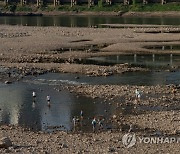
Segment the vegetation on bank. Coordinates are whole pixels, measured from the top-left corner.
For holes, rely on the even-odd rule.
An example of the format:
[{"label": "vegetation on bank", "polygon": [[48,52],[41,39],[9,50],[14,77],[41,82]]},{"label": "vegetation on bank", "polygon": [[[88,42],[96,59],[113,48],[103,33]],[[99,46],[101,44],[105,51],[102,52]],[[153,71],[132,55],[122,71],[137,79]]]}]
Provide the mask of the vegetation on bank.
[{"label": "vegetation on bank", "polygon": [[102,0],[100,0],[97,5],[91,6],[89,9],[87,4],[76,5],[72,7],[69,5],[62,5],[54,7],[52,4],[45,4],[40,7],[36,7],[36,5],[26,5],[22,6],[19,4],[12,4],[14,3],[8,5],[0,4],[0,12],[28,12],[47,11],[76,11],[74,12],[90,11],[96,12],[103,11],[116,12],[120,11],[125,12],[131,11],[138,12],[144,12],[163,11],[180,11],[180,3],[168,3],[163,5],[156,3],[152,3],[145,5],[144,5],[140,3],[135,3],[135,2],[129,5],[117,4],[108,5],[103,3],[102,4]]}]

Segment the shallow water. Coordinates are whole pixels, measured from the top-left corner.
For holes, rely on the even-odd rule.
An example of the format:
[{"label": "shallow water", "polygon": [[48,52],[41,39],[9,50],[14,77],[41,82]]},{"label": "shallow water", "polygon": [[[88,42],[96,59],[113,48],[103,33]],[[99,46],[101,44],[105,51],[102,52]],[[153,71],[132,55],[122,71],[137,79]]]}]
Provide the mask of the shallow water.
[{"label": "shallow water", "polygon": [[[139,72],[139,74],[135,72],[133,73],[125,73],[121,75],[117,76],[103,77],[88,77],[83,75],[79,75],[79,79],[76,78],[78,74],[73,74],[49,73],[35,77],[26,77],[23,81],[8,85],[4,84],[0,84],[0,120],[1,124],[10,124],[19,125],[32,130],[52,131],[57,130],[64,130],[69,131],[73,129],[72,120],[74,116],[80,117],[80,111],[83,110],[84,116],[83,126],[76,129],[77,130],[88,131],[92,131],[91,122],[94,116],[99,117],[105,117],[106,121],[105,129],[114,127],[108,121],[109,117],[110,117],[116,113],[116,103],[112,103],[106,102],[100,99],[93,99],[83,96],[79,96],[64,89],[62,87],[63,84],[79,85],[82,84],[128,84],[141,85],[145,84],[154,85],[160,84],[173,83],[180,84],[180,72]],[[127,115],[132,113],[136,113],[132,107],[124,106],[121,110],[122,114]],[[46,98],[47,94],[51,96],[51,102],[50,108],[47,104]],[[156,110],[156,108],[152,109],[148,107],[141,107],[137,110]],[[37,95],[35,102],[32,97],[32,92],[35,91]],[[142,111],[138,112],[141,113]]]},{"label": "shallow water", "polygon": [[179,67],[180,65],[180,55],[166,54],[134,54],[130,55],[119,55],[109,56],[97,57],[89,58],[86,60],[90,63],[97,63],[116,64],[120,64],[127,63],[134,66],[139,66],[151,69],[153,69],[158,68],[156,69],[166,68]]},{"label": "shallow water", "polygon": [[[25,82],[27,82],[35,84],[47,84],[54,85],[65,84],[78,85],[85,84],[89,84],[96,85],[94,84],[103,85],[107,84],[116,85],[128,85],[126,84],[133,85],[157,85],[176,84],[180,84],[180,71],[174,72],[164,72],[166,71],[161,72],[157,72],[153,71],[154,72],[129,72],[118,75],[114,75],[106,77],[102,76],[96,77],[92,77],[84,75],[77,74],[63,73],[50,73],[38,76],[38,77],[29,80],[25,80]],[[76,78],[79,77],[78,79]]]},{"label": "shallow water", "polygon": [[[37,130],[50,131],[55,130],[54,127],[61,130],[71,130],[73,126],[72,125],[72,120],[73,116],[80,116],[80,111],[83,110],[84,114],[84,125],[82,130],[86,131],[91,130],[91,121],[94,116],[104,115],[107,119],[111,114],[113,110],[113,107],[107,107],[107,104],[101,103],[101,100],[94,100],[90,98],[82,96],[78,97],[74,94],[62,89],[60,92],[55,90],[55,86],[38,84],[26,83],[20,82],[13,84],[9,85],[1,84],[0,87],[0,120],[2,124],[8,124],[19,125],[32,130]],[[51,96],[51,105],[50,108],[47,104],[46,98],[47,94]],[[37,95],[36,101],[34,103],[32,96],[32,91],[35,91]],[[107,112],[103,111],[107,109]]]},{"label": "shallow water", "polygon": [[144,47],[148,49],[152,49],[165,50],[169,50],[174,51],[175,50],[179,51],[180,49],[180,45],[155,45],[151,46],[146,46]]}]

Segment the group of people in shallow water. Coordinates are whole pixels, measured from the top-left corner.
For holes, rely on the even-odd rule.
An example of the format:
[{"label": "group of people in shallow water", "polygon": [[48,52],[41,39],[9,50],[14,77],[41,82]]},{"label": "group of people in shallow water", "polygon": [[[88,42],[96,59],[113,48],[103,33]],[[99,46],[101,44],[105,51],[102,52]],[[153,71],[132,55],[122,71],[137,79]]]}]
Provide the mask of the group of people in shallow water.
[{"label": "group of people in shallow water", "polygon": [[[33,91],[32,94],[33,98],[33,102],[37,101],[36,100],[36,92]],[[49,107],[50,105],[50,95],[47,95],[46,99],[48,104]]]},{"label": "group of people in shallow water", "polygon": [[[98,127],[101,130],[105,129],[104,128],[104,120],[106,120],[102,117],[100,117],[98,118],[94,117],[92,120],[91,125],[92,123],[92,129],[94,133]],[[79,118],[74,116],[72,120],[73,122],[74,132],[79,125],[82,127],[83,125],[84,114],[82,110],[80,112],[80,120]],[[137,89],[135,89],[135,98],[138,100],[140,100],[141,96],[142,93]],[[50,99],[51,101],[50,95],[47,95],[46,99],[48,104],[47,104],[50,108]],[[35,102],[36,98],[36,92],[33,91],[32,94],[33,98],[33,102]]]},{"label": "group of people in shallow water", "polygon": [[[92,120],[91,125],[92,123],[92,129],[94,133],[97,129],[98,128],[101,130],[105,129],[104,128],[104,121],[105,119],[101,117],[99,118],[94,117]],[[83,121],[84,117],[83,117],[84,115],[82,110],[81,109],[80,116],[80,120],[79,118],[74,116],[73,118],[73,122],[74,132],[80,123],[80,127],[81,126],[83,125]],[[135,97],[136,101],[140,101],[142,94],[142,92],[140,90],[136,89],[135,90]]]},{"label": "group of people in shallow water", "polygon": [[[99,127],[99,130],[103,130],[104,126],[104,118],[103,117],[99,117],[99,118],[94,117],[91,122],[92,126],[92,129],[94,133]],[[75,132],[76,130],[76,129],[80,124],[81,128],[83,126],[84,114],[82,110],[80,112],[80,118],[74,116],[73,119],[73,126]]]}]

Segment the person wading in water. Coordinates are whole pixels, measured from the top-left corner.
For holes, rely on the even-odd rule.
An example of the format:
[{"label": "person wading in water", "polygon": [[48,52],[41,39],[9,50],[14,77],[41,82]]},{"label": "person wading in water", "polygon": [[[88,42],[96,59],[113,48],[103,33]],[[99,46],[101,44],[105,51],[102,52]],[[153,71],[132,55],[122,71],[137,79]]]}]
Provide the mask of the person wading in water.
[{"label": "person wading in water", "polygon": [[50,106],[50,97],[51,96],[47,95],[46,99],[48,103],[49,108]]}]

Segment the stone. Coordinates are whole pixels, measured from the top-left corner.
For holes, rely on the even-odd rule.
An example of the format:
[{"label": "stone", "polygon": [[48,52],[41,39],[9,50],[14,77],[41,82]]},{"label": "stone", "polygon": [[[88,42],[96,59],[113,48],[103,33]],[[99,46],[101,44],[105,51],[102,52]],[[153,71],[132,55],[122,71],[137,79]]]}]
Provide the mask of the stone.
[{"label": "stone", "polygon": [[61,148],[68,148],[68,146],[67,145],[63,143],[61,146]]},{"label": "stone", "polygon": [[114,120],[115,119],[118,117],[115,115],[112,116]]},{"label": "stone", "polygon": [[75,79],[80,79],[80,77],[78,76],[76,76]]},{"label": "stone", "polygon": [[109,147],[109,151],[110,153],[115,152],[115,149],[113,147]]},{"label": "stone", "polygon": [[12,146],[12,142],[11,141],[9,138],[10,137],[4,137],[0,139],[0,148],[7,148],[11,146]]},{"label": "stone", "polygon": [[5,84],[10,84],[13,83],[9,81],[5,81]]}]

